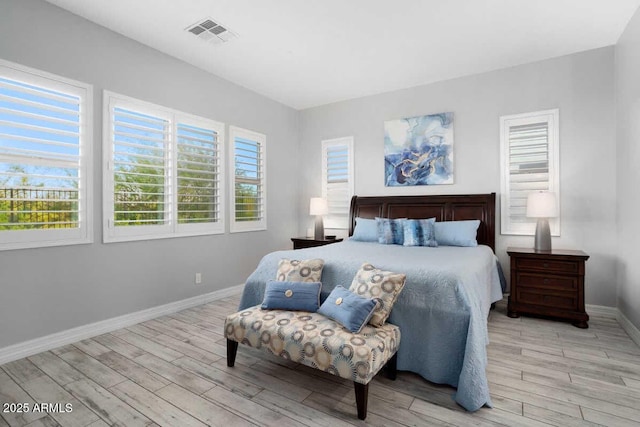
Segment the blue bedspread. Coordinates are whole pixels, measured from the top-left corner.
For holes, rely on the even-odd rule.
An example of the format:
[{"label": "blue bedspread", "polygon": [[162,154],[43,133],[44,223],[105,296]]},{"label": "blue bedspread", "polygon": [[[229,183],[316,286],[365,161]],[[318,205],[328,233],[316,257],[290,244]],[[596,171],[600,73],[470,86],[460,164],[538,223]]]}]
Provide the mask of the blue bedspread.
[{"label": "blue bedspread", "polygon": [[265,282],[275,279],[278,263],[281,258],[299,259],[322,258],[325,262],[322,278],[322,301],[337,284],[348,288],[362,263],[369,262],[378,268],[407,274],[407,280],[388,321],[400,327],[402,335],[398,356],[398,369],[414,372],[432,382],[451,385],[458,388],[453,399],[468,410],[474,411],[485,405],[491,406],[491,402],[485,370],[487,362],[486,346],[488,342],[487,318],[491,303],[501,299],[502,295],[495,256],[489,247],[407,247],[347,240],[343,242],[320,247],[291,251],[278,251],[266,255],[246,282],[240,305],[240,310],[258,304],[263,300]]}]

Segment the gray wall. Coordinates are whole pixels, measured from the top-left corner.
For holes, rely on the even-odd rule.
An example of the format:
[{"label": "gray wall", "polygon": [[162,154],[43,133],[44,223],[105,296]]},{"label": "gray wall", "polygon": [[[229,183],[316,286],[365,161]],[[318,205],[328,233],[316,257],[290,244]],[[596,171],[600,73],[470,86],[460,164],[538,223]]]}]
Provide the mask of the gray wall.
[{"label": "gray wall", "polygon": [[[296,206],[299,189],[285,168],[278,167],[278,159],[295,157],[298,150],[298,112],[264,97],[200,70],[39,0],[0,0],[0,58],[94,85],[94,184],[91,196],[94,212],[94,244],[85,245],[0,252],[0,348],[59,331],[243,283],[263,254],[276,249],[290,247],[289,239],[298,229]],[[107,89],[144,100],[267,134],[268,231],[122,243],[102,244],[102,165],[102,89]],[[203,285],[194,285],[195,272],[203,273]]]},{"label": "gray wall", "polygon": [[616,66],[617,130],[617,151],[618,235],[619,242],[618,253],[619,260],[618,269],[618,308],[640,330],[640,251],[637,240],[640,236],[640,222],[638,218],[640,210],[640,125],[640,9],[632,18],[616,46],[615,54]]},{"label": "gray wall", "polygon": [[[300,119],[301,158],[305,159],[305,167],[302,171],[302,189],[299,208],[301,214],[300,233],[310,226],[312,218],[308,216],[308,198],[321,193],[320,172],[320,140],[351,135],[355,137],[355,192],[359,195],[421,194],[449,194],[491,192],[500,193],[499,151],[499,116],[555,108],[560,108],[561,237],[552,239],[554,247],[583,249],[591,256],[587,264],[586,303],[610,306],[616,306],[615,274],[616,238],[616,176],[614,93],[614,47],[609,47],[583,53],[511,68],[323,106],[302,111]],[[455,185],[401,188],[385,188],[383,176],[383,121],[392,119],[448,111],[454,112],[454,131]],[[496,251],[504,266],[508,267],[507,246],[533,247],[533,237],[518,237],[498,235]]]}]

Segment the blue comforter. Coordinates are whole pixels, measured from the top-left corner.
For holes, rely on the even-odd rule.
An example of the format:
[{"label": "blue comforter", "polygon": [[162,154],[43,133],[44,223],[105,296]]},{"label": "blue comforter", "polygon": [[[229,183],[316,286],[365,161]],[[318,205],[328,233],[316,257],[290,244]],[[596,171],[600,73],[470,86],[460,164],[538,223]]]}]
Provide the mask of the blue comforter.
[{"label": "blue comforter", "polygon": [[447,384],[458,388],[453,399],[468,410],[474,411],[485,405],[491,406],[491,402],[485,370],[487,362],[486,346],[488,342],[487,318],[491,303],[501,299],[502,295],[495,256],[490,247],[407,247],[347,240],[343,242],[320,247],[291,251],[279,251],[268,254],[260,262],[257,268],[246,281],[240,305],[242,309],[262,303],[266,281],[275,279],[279,260],[283,258],[298,259],[323,258],[325,262],[322,278],[322,301],[338,283],[347,289],[361,265],[367,261],[378,268],[407,274],[406,284],[394,306],[389,322],[400,327],[402,336],[398,356],[398,369],[415,372],[431,382]]}]

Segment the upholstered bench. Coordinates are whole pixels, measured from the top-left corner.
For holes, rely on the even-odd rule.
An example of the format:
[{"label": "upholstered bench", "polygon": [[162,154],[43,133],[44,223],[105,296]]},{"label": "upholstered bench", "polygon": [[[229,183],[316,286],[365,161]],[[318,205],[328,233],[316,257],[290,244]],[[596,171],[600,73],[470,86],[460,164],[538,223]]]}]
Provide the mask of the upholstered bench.
[{"label": "upholstered bench", "polygon": [[299,311],[275,310],[263,310],[258,305],[227,316],[225,323],[225,335],[227,339],[227,363],[229,367],[234,367],[238,343],[244,344],[343,378],[354,381],[358,418],[364,420],[367,416],[368,383],[386,364],[388,377],[395,380],[396,366],[396,354],[400,341],[400,330],[396,325],[388,324],[378,327],[367,325],[358,333],[352,333],[334,321],[318,313]]}]

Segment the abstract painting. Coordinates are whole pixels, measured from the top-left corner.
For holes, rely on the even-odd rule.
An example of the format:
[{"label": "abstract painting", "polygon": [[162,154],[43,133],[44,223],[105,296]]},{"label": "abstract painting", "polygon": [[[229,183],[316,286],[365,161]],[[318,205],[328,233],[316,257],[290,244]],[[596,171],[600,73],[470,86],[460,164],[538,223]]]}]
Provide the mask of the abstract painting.
[{"label": "abstract painting", "polygon": [[409,186],[424,185],[453,184],[453,113],[450,112],[399,119],[385,122],[384,152],[385,156],[385,186]]}]

